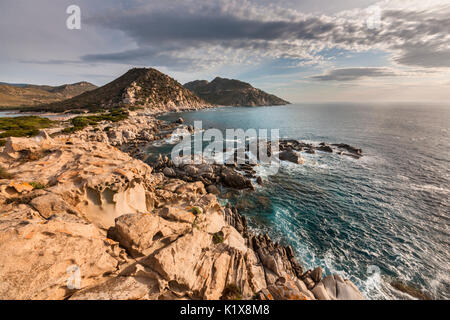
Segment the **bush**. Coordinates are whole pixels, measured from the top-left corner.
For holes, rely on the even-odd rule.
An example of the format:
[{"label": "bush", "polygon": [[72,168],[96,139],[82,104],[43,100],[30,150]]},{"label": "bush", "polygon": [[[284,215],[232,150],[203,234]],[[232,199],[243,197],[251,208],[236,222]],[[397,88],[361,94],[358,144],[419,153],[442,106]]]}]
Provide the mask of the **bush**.
[{"label": "bush", "polygon": [[0,138],[15,137],[27,137],[34,136],[38,134],[40,129],[48,128],[54,125],[55,122],[48,119],[36,116],[23,116],[19,117],[6,117],[0,118]]},{"label": "bush", "polygon": [[29,183],[33,188],[34,189],[43,189],[47,188],[47,186],[39,182],[31,182]]},{"label": "bush", "polygon": [[203,214],[203,209],[197,206],[195,206],[191,208],[190,209],[189,211],[193,213],[193,214],[197,216],[198,215]]},{"label": "bush", "polygon": [[213,238],[214,245],[215,244],[223,243],[224,239],[224,235],[222,231],[214,233]]},{"label": "bush", "polygon": [[86,116],[79,116],[75,117],[70,120],[72,127],[66,128],[61,132],[65,133],[71,133],[82,130],[88,126],[94,126],[103,121],[118,122],[126,119],[130,116],[127,111],[122,109],[113,109],[108,113],[103,113],[98,115]]}]

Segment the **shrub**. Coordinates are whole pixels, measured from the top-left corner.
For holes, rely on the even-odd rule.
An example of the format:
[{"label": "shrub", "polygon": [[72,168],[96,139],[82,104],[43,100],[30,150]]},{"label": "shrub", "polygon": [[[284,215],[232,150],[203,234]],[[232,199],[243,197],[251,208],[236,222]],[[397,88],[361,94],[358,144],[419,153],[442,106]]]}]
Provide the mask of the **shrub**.
[{"label": "shrub", "polygon": [[39,182],[31,182],[29,183],[33,188],[34,189],[43,189],[47,188],[47,186]]},{"label": "shrub", "polygon": [[213,240],[214,244],[216,244],[223,243],[224,239],[224,235],[222,231],[218,232],[217,232],[213,234]]},{"label": "shrub", "polygon": [[194,215],[198,215],[203,214],[203,209],[197,206],[193,206],[189,211],[193,213]]},{"label": "shrub", "polygon": [[70,120],[72,127],[66,128],[61,132],[65,133],[73,133],[81,130],[89,126],[94,126],[103,121],[118,122],[126,119],[129,117],[129,113],[125,110],[118,108],[113,109],[108,113],[103,113],[98,115],[84,116],[79,116],[75,117]]},{"label": "shrub", "polygon": [[38,134],[40,129],[48,128],[54,125],[55,122],[48,119],[36,116],[23,116],[19,117],[6,117],[0,118],[0,138],[15,137],[25,137],[34,136]]}]

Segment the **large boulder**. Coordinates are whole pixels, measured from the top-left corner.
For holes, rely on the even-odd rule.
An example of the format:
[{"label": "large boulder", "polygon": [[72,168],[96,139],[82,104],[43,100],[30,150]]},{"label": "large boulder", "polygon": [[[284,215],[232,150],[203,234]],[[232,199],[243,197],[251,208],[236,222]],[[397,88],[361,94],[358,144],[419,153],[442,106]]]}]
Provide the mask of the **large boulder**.
[{"label": "large boulder", "polygon": [[312,290],[316,297],[316,298],[320,299],[324,297],[334,300],[364,300],[364,297],[358,289],[350,280],[344,279],[338,275],[331,275],[326,277]]},{"label": "large boulder", "polygon": [[224,185],[232,188],[239,189],[254,189],[254,187],[250,179],[247,178],[238,172],[226,167],[225,166],[222,170],[221,175]]},{"label": "large boulder", "polygon": [[103,236],[94,225],[74,220],[75,218],[62,216],[44,223],[38,220],[12,220],[1,224],[0,243],[0,299],[63,299],[73,294],[74,290],[84,288],[102,281],[105,274],[116,272],[120,259],[121,251],[117,244],[112,243]]},{"label": "large boulder", "polygon": [[283,161],[288,161],[297,164],[302,164],[304,163],[304,159],[294,151],[290,148],[287,149],[279,154],[279,159]]}]

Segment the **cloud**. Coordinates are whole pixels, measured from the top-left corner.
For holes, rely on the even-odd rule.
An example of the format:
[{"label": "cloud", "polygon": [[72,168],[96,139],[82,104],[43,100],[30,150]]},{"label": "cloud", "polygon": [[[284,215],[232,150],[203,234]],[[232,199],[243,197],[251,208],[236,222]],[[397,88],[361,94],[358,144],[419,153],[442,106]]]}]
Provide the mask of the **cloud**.
[{"label": "cloud", "polygon": [[[345,11],[333,16],[305,14],[295,10],[287,10],[275,7],[261,7],[250,1],[213,1],[206,3],[192,0],[185,2],[174,1],[172,5],[163,5],[151,2],[144,4],[140,2],[128,8],[90,17],[85,21],[91,25],[120,31],[134,41],[139,49],[83,56],[84,61],[103,61],[121,63],[129,61],[170,66],[181,68],[193,64],[199,67],[206,67],[216,64],[258,59],[286,57],[304,62],[319,63],[324,60],[320,52],[326,49],[336,48],[354,51],[362,51],[376,49],[391,52],[395,63],[428,68],[440,68],[449,67],[450,39],[449,5],[440,5],[441,1],[428,1],[429,6],[414,10],[414,5],[404,1],[385,1],[379,3],[380,15],[380,29],[368,28],[367,21],[373,14],[373,8]],[[404,3],[404,8],[397,4]]]},{"label": "cloud", "polygon": [[328,72],[322,75],[316,75],[309,78],[320,81],[352,81],[357,80],[363,78],[372,78],[387,77],[398,76],[395,72],[386,68],[344,68],[340,69],[335,69]]}]

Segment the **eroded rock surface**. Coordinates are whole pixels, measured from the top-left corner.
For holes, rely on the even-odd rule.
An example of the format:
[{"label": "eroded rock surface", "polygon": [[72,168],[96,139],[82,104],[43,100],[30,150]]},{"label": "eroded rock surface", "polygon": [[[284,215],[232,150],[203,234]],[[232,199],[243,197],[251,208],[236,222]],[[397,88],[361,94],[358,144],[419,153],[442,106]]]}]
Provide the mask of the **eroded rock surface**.
[{"label": "eroded rock surface", "polygon": [[[293,249],[273,242],[267,235],[256,235],[249,231],[246,220],[235,208],[220,206],[215,195],[216,189],[209,187],[220,182],[235,188],[251,188],[248,178],[226,167],[214,168],[210,166],[183,167],[183,176],[192,177],[191,182],[180,179],[178,169],[163,165],[175,171],[175,176],[168,172],[155,173],[150,166],[113,147],[144,133],[126,129],[143,120],[136,118],[118,125],[109,130],[90,135],[89,129],[73,135],[51,138],[43,132],[38,139],[11,138],[0,155],[2,164],[13,177],[0,181],[0,299],[7,299],[290,299],[358,299],[362,297],[357,288],[349,281],[336,276],[323,277],[319,270],[305,272],[295,258]],[[158,129],[142,122],[152,130]]]}]

